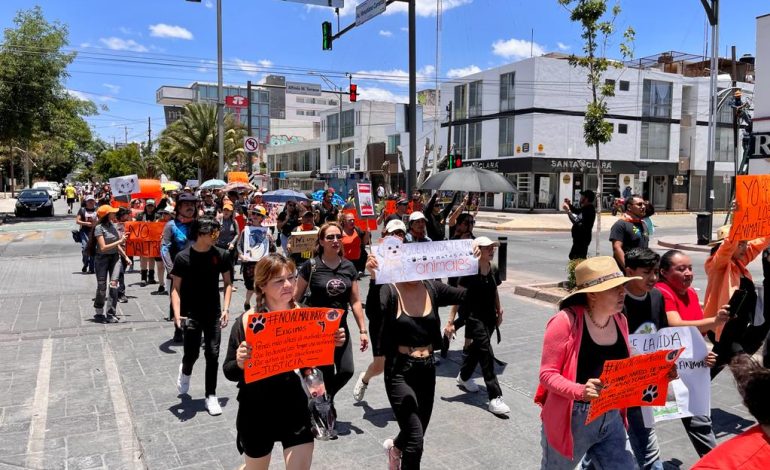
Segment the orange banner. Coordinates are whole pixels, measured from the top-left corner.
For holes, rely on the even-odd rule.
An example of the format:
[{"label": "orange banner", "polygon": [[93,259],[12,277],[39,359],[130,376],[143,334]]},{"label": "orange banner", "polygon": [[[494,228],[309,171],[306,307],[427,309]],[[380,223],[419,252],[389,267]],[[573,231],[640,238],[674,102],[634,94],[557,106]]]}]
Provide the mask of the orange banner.
[{"label": "orange banner", "polygon": [[384,210],[385,214],[386,217],[395,213],[396,211],[396,201],[391,199],[389,199],[385,201],[385,206]]},{"label": "orange banner", "polygon": [[603,387],[599,393],[599,397],[591,401],[586,425],[608,411],[615,409],[621,409],[638,406],[665,405],[669,380],[668,375],[684,348],[676,350],[662,350],[653,353],[633,356],[627,359],[605,361],[600,379]]},{"label": "orange banner", "polygon": [[241,182],[245,183],[249,183],[249,177],[248,173],[244,172],[232,172],[232,171],[227,174],[228,179],[228,183]]},{"label": "orange banner", "polygon": [[126,254],[129,256],[135,256],[156,258],[160,256],[160,247],[163,230],[166,224],[165,222],[126,222],[125,226],[127,238],[126,245]]},{"label": "orange banner", "polygon": [[758,238],[770,236],[770,175],[766,174],[759,175],[740,175],[736,177],[736,191],[735,196],[736,208],[734,212],[733,221],[730,234],[730,240],[737,241],[752,240]]},{"label": "orange banner", "polygon": [[373,231],[377,229],[376,218],[360,218],[356,209],[343,209],[343,214],[352,214],[354,217],[356,227],[364,231]]},{"label": "orange banner", "polygon": [[321,308],[302,308],[299,309],[252,314],[248,317],[245,330],[245,341],[252,346],[252,356],[244,364],[244,381],[249,383],[295,369],[334,364],[334,333],[339,327],[343,312],[337,309]]}]

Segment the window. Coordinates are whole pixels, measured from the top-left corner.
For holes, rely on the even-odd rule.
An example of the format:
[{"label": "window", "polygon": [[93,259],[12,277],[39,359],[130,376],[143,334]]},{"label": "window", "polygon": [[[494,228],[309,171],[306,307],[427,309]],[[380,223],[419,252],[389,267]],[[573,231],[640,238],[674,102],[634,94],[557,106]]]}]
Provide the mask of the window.
[{"label": "window", "polygon": [[331,140],[339,138],[339,114],[332,114],[327,117],[327,140]]},{"label": "window", "polygon": [[643,102],[642,117],[670,118],[672,109],[672,83],[653,80],[644,80],[643,91]]},{"label": "window", "polygon": [[454,101],[453,106],[454,116],[454,120],[465,119],[467,115],[466,102],[466,91],[467,85],[459,85],[455,86],[454,95]]},{"label": "window", "polygon": [[297,97],[296,100],[297,103],[306,103],[305,98],[301,97]]},{"label": "window", "polygon": [[329,105],[331,106],[335,106],[339,104],[337,100],[331,99],[328,102]]},{"label": "window", "polygon": [[514,156],[514,117],[509,117],[507,118],[501,118],[499,122],[499,150],[498,152],[499,156]]},{"label": "window", "polygon": [[467,159],[481,159],[481,152],[482,122],[476,122],[468,125],[468,146]]},{"label": "window", "polygon": [[342,113],[342,127],[341,125],[342,133],[342,137],[354,137],[354,129],[355,125],[354,120],[354,110],[349,110]]},{"label": "window", "polygon": [[401,142],[400,140],[401,136],[400,134],[396,134],[394,135],[388,136],[387,147],[387,153],[392,154],[396,153],[397,152],[397,148],[400,144]]},{"label": "window", "polygon": [[605,85],[609,85],[614,90],[616,85],[616,81],[613,79],[605,79]]},{"label": "window", "polygon": [[469,84],[469,99],[468,116],[478,116],[482,114],[483,92],[483,81],[476,81]]},{"label": "window", "polygon": [[622,91],[629,91],[630,89],[630,82],[625,80],[620,80],[619,83],[619,90]]},{"label": "window", "polygon": [[460,126],[453,126],[453,153],[458,153],[462,155],[466,155],[466,128],[465,124]]},{"label": "window", "polygon": [[514,105],[515,91],[514,87],[515,83],[515,72],[500,75],[500,111],[514,110]]},{"label": "window", "polygon": [[649,122],[642,122],[641,129],[641,148],[640,157],[643,159],[658,159],[667,160],[669,157],[669,140],[670,126],[669,124]]},{"label": "window", "polygon": [[670,122],[667,120],[671,118],[672,106],[672,83],[668,82],[652,80],[644,80],[643,85],[642,117],[640,159],[659,159],[668,160],[669,156]]},{"label": "window", "polygon": [[628,132],[628,125],[626,124],[621,124],[623,123],[619,124],[618,125],[618,133],[621,134],[627,134]]},{"label": "window", "polygon": [[305,115],[305,111],[303,110],[296,110],[296,115],[300,116],[304,116]]},{"label": "window", "polygon": [[259,101],[263,103],[268,103],[269,101],[269,93],[266,91],[260,91],[259,94]]}]

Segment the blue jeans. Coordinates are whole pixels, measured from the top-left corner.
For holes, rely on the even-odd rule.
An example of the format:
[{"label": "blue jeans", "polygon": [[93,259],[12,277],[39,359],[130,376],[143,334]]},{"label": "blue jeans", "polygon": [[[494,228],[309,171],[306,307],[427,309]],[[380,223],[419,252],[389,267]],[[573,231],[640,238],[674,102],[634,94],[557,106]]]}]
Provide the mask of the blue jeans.
[{"label": "blue jeans", "polygon": [[663,470],[663,463],[660,457],[660,449],[654,427],[649,429],[645,427],[641,409],[640,407],[627,408],[628,430],[628,434],[630,443],[640,469],[645,470]]},{"label": "blue jeans", "polygon": [[89,271],[94,271],[94,257],[90,256],[87,249],[89,238],[89,231],[80,230],[80,238],[82,257],[82,265],[87,267]]},{"label": "blue jeans", "polygon": [[585,424],[589,407],[588,403],[574,402],[571,420],[571,431],[573,439],[573,459],[571,460],[557,452],[547,441],[544,430],[540,432],[542,452],[541,470],[572,470],[580,467],[583,457],[587,456],[595,468],[600,470],[609,469],[633,470],[638,468],[624,425],[623,420],[618,410],[612,410],[604,414],[589,424]]}]

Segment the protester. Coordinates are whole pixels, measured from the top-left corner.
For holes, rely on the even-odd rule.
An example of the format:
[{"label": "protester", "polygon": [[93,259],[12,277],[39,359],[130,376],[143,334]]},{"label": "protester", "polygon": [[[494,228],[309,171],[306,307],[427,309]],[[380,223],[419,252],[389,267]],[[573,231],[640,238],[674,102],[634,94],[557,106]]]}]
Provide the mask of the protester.
[{"label": "protester", "polygon": [[363,273],[367,257],[365,246],[370,243],[370,232],[359,229],[355,224],[355,215],[351,213],[345,213],[343,216],[343,234],[342,239],[343,253],[345,258],[353,263],[359,273]]},{"label": "protester", "polygon": [[[229,338],[227,354],[222,368],[227,379],[238,383],[238,409],[236,421],[237,438],[236,443],[239,452],[244,455],[244,470],[263,470],[269,467],[274,442],[280,441],[283,448],[286,469],[307,470],[311,468],[314,442],[308,410],[308,398],[299,375],[292,371],[282,373],[247,384],[244,380],[244,362],[252,356],[252,346],[245,341],[245,332],[250,310],[234,321]],[[298,308],[293,298],[296,279],[294,262],[281,255],[272,254],[261,259],[256,266],[254,276],[257,301],[253,312],[264,312],[288,310]],[[335,345],[342,345],[346,339],[344,330],[340,328],[334,333]]]},{"label": "protester", "polygon": [[407,217],[407,210],[409,202],[405,199],[401,198],[396,203],[396,212],[387,216],[386,216],[384,208],[377,220],[378,226],[381,222],[385,228],[391,220],[398,220],[405,221]]},{"label": "protester", "polygon": [[[479,269],[476,274],[459,278],[458,286],[468,290],[465,301],[459,308],[465,320],[466,338],[471,340],[457,378],[457,384],[472,394],[478,392],[479,388],[471,377],[477,365],[481,366],[489,400],[488,409],[492,414],[507,414],[511,409],[503,402],[501,389],[494,368],[494,355],[492,347],[492,333],[502,324],[503,312],[497,287],[502,283],[497,266],[493,261],[495,249],[500,244],[486,237],[478,237],[473,242],[473,253],[479,260]],[[454,318],[451,314],[443,335],[448,338],[454,335]]]},{"label": "protester", "polygon": [[[465,289],[455,288],[434,280],[426,280],[373,286],[372,299],[378,299],[376,309],[382,317],[378,325],[379,331],[374,333],[385,359],[385,378],[386,392],[399,426],[399,434],[393,439],[387,439],[383,444],[388,454],[389,468],[407,470],[419,469],[424,447],[424,438],[432,412],[435,392],[436,376],[433,352],[441,347],[441,323],[438,313],[438,307],[463,303],[466,296]],[[366,266],[374,280],[378,266],[376,256],[370,256]]]},{"label": "protester", "polygon": [[[177,389],[180,394],[188,394],[193,365],[199,357],[202,336],[206,363],[205,380],[205,407],[211,416],[221,415],[222,411],[216,395],[219,350],[221,338],[221,328],[227,327],[231,294],[230,264],[225,256],[215,245],[220,229],[220,223],[214,218],[194,219],[190,225],[188,236],[192,243],[176,255],[171,273],[172,280],[171,299],[175,326],[184,330],[184,351],[177,380]],[[219,288],[219,279],[221,273],[224,289],[224,307],[220,305]]]},{"label": "protester", "polygon": [[355,196],[354,191],[355,190],[351,189],[348,192],[348,196],[346,200],[345,199],[346,205],[346,207],[355,207]]},{"label": "protester", "polygon": [[611,257],[602,256],[588,259],[578,264],[575,270],[577,288],[559,303],[560,311],[547,322],[544,338],[540,371],[540,383],[534,401],[542,407],[542,469],[575,469],[585,456],[600,468],[635,469],[635,459],[624,428],[624,418],[619,410],[611,410],[589,424],[585,424],[591,401],[599,397],[603,386],[599,378],[605,361],[629,358],[628,329],[625,317],[617,314],[622,310],[625,291],[623,285],[636,278],[625,277]]},{"label": "protester", "polygon": [[[116,314],[121,258],[124,254],[120,246],[125,240],[125,235],[122,236],[118,233],[116,215],[119,210],[108,205],[102,205],[96,212],[98,222],[93,231],[93,242],[95,250],[94,262],[97,284],[96,295],[94,300],[95,320],[111,323],[117,322]],[[108,276],[109,278],[109,305],[105,316],[104,308],[106,300]]]},{"label": "protester", "polygon": [[[237,245],[238,253],[238,257],[241,262],[244,283],[246,290],[244,306],[244,310],[249,310],[251,307],[251,298],[255,294],[254,279],[254,270],[258,261],[269,254],[273,249],[273,240],[270,234],[262,225],[266,216],[266,211],[264,207],[258,206],[254,206],[249,210],[250,224],[243,228]],[[225,209],[230,202],[225,203]]]},{"label": "protester", "polygon": [[749,413],[756,419],[758,423],[741,434],[723,443],[703,457],[693,466],[691,470],[762,470],[767,469],[770,464],[770,406],[767,398],[770,394],[770,370],[761,366],[750,356],[746,354],[737,354],[730,365],[737,388]]},{"label": "protester", "polygon": [[419,211],[414,211],[409,215],[408,224],[408,231],[406,237],[406,242],[432,242],[431,238],[427,236],[427,224],[425,215]]},{"label": "protester", "polygon": [[459,206],[452,213],[448,218],[447,223],[449,226],[449,239],[460,239],[475,238],[472,233],[473,227],[478,210],[478,205],[474,211],[470,211],[466,213],[464,211],[469,210],[469,196],[466,195]]},{"label": "protester", "polygon": [[[353,397],[355,401],[359,402],[363,400],[371,378],[384,372],[385,359],[379,337],[371,336],[371,347],[373,359],[365,371],[360,374],[354,387],[353,393]],[[369,323],[369,331],[376,332],[380,330],[380,324],[382,320],[382,313],[378,310],[379,302],[378,292],[374,278],[370,278],[370,283],[367,295],[365,312]],[[394,220],[389,222],[385,229],[385,235],[396,237],[404,243],[406,235],[406,227],[402,221],[398,220]]]},{"label": "protester", "polygon": [[199,216],[215,217],[219,215],[218,207],[214,199],[214,195],[207,191],[202,191],[203,194],[201,196],[202,200],[201,204],[201,208],[199,212]]},{"label": "protester", "polygon": [[315,213],[315,224],[320,227],[321,226],[328,222],[335,222],[338,220],[339,210],[333,203],[333,198],[334,194],[333,190],[330,188],[323,192],[321,204]]},{"label": "protester", "polygon": [[422,212],[424,208],[422,191],[418,189],[414,189],[412,193],[411,199],[408,205],[407,212],[409,215],[416,211]]},{"label": "protester", "polygon": [[[165,267],[162,256],[158,257],[154,258],[155,268],[158,274],[157,281],[149,276],[149,271],[148,274],[148,282],[151,280],[158,283],[158,290],[152,294],[155,295],[167,295],[166,285],[166,278]],[[165,208],[156,212],[159,218],[157,221],[164,223],[164,229],[166,224],[175,218],[175,212],[169,205]]]},{"label": "protester", "polygon": [[[230,273],[231,281],[235,281],[235,265],[238,258],[236,248],[238,243],[238,239],[240,235],[239,227],[234,218],[234,207],[230,202],[223,205],[222,211],[218,218],[221,225],[219,236],[215,245],[222,250],[226,257],[230,266]],[[233,291],[238,290],[233,285]]]},{"label": "protester", "polygon": [[296,201],[292,200],[287,201],[283,210],[277,217],[276,228],[279,232],[279,246],[283,247],[284,253],[288,256],[290,254],[287,249],[287,242],[292,232],[300,223],[300,213]]},{"label": "protester", "polygon": [[[155,260],[150,257],[140,257],[140,274],[141,278],[140,282],[140,286],[144,287],[148,284],[155,284]],[[156,211],[156,204],[154,199],[147,199],[145,203],[144,210],[136,215],[136,220],[140,222],[154,222],[159,218],[159,214]],[[161,280],[163,279],[159,276]]]},{"label": "protester", "polygon": [[68,214],[71,216],[76,196],[76,190],[72,183],[68,182],[64,190],[67,206],[68,204]]},{"label": "protester", "polygon": [[[292,234],[299,232],[317,232],[318,228],[314,223],[313,213],[306,209],[302,214],[302,216],[300,220],[301,224],[293,229]],[[308,250],[297,253],[292,253],[292,237],[289,237],[286,246],[286,250],[296,265],[300,265],[314,256],[312,250]]]},{"label": "protester", "polygon": [[[127,303],[125,275],[126,270],[133,265],[133,258],[128,256],[125,253],[126,248],[124,240],[124,243],[120,245],[121,251],[120,273],[118,280],[118,303]],[[119,236],[125,240],[127,238],[126,234],[125,223],[131,221],[132,213],[128,208],[121,207],[116,214],[117,226]]]},{"label": "protester", "polygon": [[626,252],[633,248],[647,248],[649,243],[649,234],[647,225],[643,220],[646,214],[646,205],[644,199],[638,195],[633,195],[625,200],[624,207],[624,214],[612,226],[609,239],[612,244],[613,255],[618,265],[622,269],[626,268],[624,258]]},{"label": "protester", "polygon": [[593,190],[586,190],[580,192],[581,197],[578,206],[571,205],[569,199],[565,199],[562,207],[566,212],[572,224],[571,232],[573,243],[569,255],[569,260],[580,259],[586,259],[588,256],[588,249],[591,242],[593,226],[596,216],[596,211],[594,206],[595,194]]},{"label": "protester", "polygon": [[363,314],[358,281],[358,272],[353,263],[343,257],[342,244],[342,229],[337,222],[328,222],[319,228],[314,257],[300,266],[295,293],[295,301],[300,302],[307,291],[309,292],[308,305],[315,307],[326,307],[340,309],[343,313],[340,325],[345,331],[346,340],[344,345],[335,349],[334,365],[318,367],[323,372],[327,392],[333,400],[337,392],[352,378],[354,371],[352,344],[347,322],[348,306],[352,312],[359,330],[361,352],[366,351],[369,344],[369,336]]},{"label": "protester", "polygon": [[424,214],[426,218],[428,237],[433,241],[443,241],[446,237],[446,220],[460,196],[461,192],[455,192],[454,196],[451,202],[442,209],[438,203],[439,193],[435,192],[425,207]]},{"label": "protester", "polygon": [[377,199],[377,203],[385,197],[385,189],[383,185],[381,184],[379,184],[376,191]]},{"label": "protester", "polygon": [[98,221],[95,197],[86,195],[84,206],[80,208],[76,216],[76,223],[80,228],[79,234],[81,243],[82,261],[82,267],[81,272],[84,273],[94,274],[95,270],[93,254],[89,251],[89,240],[93,230]]}]

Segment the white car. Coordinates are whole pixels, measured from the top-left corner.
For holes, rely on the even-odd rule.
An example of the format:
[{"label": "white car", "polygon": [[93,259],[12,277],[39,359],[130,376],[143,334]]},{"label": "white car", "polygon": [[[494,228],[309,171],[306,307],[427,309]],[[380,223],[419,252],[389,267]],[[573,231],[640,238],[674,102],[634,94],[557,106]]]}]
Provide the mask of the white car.
[{"label": "white car", "polygon": [[61,190],[58,183],[52,182],[42,181],[44,182],[37,182],[33,184],[32,189],[45,189],[49,191],[53,198],[53,200],[58,200],[61,196]]}]

